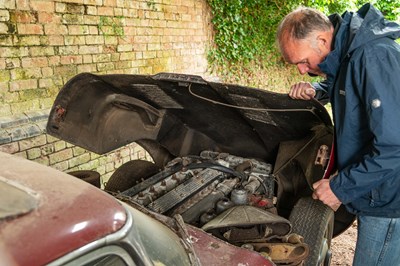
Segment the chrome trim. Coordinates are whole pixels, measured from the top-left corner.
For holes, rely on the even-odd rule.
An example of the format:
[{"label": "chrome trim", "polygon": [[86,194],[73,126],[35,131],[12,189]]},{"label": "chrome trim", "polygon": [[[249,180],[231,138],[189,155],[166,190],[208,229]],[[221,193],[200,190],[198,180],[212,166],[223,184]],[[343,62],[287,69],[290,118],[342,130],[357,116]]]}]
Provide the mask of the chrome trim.
[{"label": "chrome trim", "polygon": [[126,207],[125,204],[122,204],[126,212],[127,218],[125,225],[118,231],[114,233],[94,241],[63,256],[48,264],[49,266],[62,265],[67,263],[72,260],[77,258],[93,250],[102,246],[117,242],[125,238],[128,234],[133,225],[133,220],[132,215]]}]

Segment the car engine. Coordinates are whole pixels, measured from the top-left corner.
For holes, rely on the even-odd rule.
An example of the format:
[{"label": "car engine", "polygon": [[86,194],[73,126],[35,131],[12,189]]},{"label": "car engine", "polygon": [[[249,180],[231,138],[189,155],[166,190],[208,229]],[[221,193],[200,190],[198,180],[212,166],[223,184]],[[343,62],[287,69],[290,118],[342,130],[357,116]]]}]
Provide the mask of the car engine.
[{"label": "car engine", "polygon": [[125,196],[148,209],[161,214],[172,217],[180,215],[186,223],[198,227],[211,234],[234,245],[256,251],[271,259],[278,265],[298,265],[302,263],[309,253],[309,247],[304,242],[301,236],[291,232],[291,222],[277,214],[275,193],[277,184],[277,180],[272,173],[272,165],[255,159],[244,158],[224,153],[209,151],[202,151],[200,155],[180,157],[174,159],[167,164],[163,170],[144,180],[122,193]]}]

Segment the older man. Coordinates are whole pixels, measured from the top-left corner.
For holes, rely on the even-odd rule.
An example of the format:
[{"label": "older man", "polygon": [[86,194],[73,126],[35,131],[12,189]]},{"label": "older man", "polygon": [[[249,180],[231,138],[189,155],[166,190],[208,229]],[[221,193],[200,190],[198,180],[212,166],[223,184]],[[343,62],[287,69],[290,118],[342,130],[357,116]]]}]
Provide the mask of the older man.
[{"label": "older man", "polygon": [[306,100],[327,96],[332,105],[335,128],[336,149],[338,173],[329,180],[322,180],[313,184],[314,191],[313,198],[321,201],[335,210],[343,203],[350,212],[357,214],[358,224],[358,237],[353,265],[400,265],[400,45],[394,41],[400,37],[400,25],[385,20],[382,13],[368,3],[356,12],[345,12],[343,16],[335,15],[328,17],[316,10],[308,8],[299,8],[287,15],[280,24],[277,36],[282,55],[288,63],[295,64],[301,74],[319,75],[326,79],[322,82],[313,84],[302,82],[292,86],[288,96],[293,98]]}]

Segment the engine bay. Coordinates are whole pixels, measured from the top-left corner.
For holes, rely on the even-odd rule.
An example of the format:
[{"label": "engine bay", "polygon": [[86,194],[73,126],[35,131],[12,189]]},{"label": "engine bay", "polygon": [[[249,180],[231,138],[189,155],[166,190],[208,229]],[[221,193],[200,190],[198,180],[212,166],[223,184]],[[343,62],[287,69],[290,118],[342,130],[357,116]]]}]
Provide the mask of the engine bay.
[{"label": "engine bay", "polygon": [[276,206],[276,199],[277,183],[276,177],[272,174],[273,166],[263,161],[236,156],[226,153],[221,153],[210,151],[203,151],[198,155],[178,157],[169,162],[164,169],[151,176],[141,180],[137,180],[136,185],[122,192],[124,196],[152,211],[170,217],[181,216],[184,222],[202,229],[216,237],[234,245],[258,252],[274,261],[278,265],[299,265],[306,259],[309,252],[309,246],[303,242],[303,237],[292,232],[292,226],[289,220],[279,215]]}]

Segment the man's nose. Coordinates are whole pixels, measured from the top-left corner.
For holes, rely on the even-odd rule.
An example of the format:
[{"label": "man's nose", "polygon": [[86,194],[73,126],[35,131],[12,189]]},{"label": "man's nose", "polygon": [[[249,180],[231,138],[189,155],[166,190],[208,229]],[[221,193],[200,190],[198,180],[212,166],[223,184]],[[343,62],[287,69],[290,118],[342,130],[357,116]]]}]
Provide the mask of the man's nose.
[{"label": "man's nose", "polygon": [[297,67],[301,75],[303,75],[307,73],[309,69],[308,68],[306,65],[302,64],[298,64]]}]

